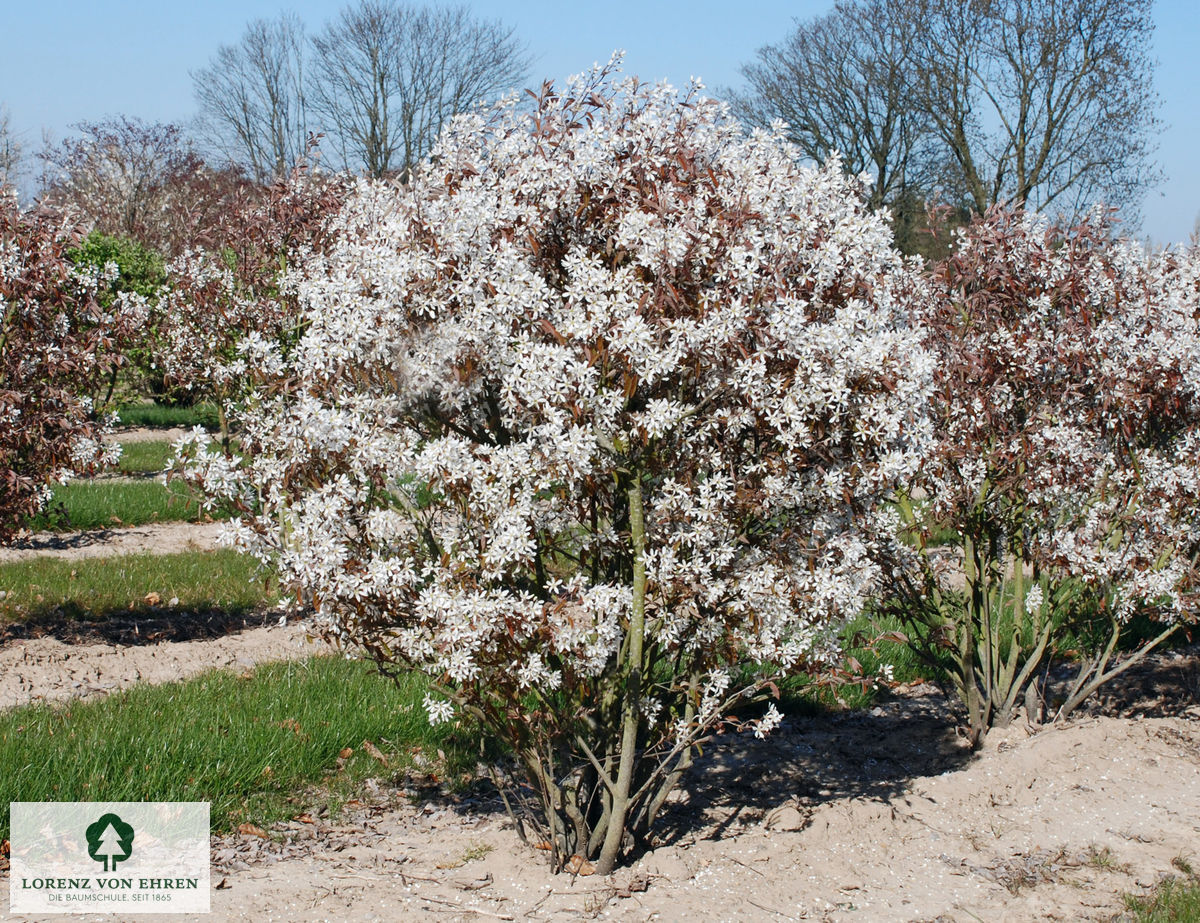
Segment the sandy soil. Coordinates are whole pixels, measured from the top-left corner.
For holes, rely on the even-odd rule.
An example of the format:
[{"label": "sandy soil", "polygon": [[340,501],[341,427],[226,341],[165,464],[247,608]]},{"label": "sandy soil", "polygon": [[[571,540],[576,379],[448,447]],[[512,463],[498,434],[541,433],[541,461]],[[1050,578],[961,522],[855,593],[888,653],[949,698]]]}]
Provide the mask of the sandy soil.
[{"label": "sandy soil", "polygon": [[102,696],[137,683],[160,683],[180,680],[214,668],[251,669],[261,663],[331,652],[327,646],[310,638],[303,625],[293,622],[279,623],[279,613],[232,619],[219,611],[171,617],[112,620],[82,629],[68,623],[38,625],[38,637],[11,637],[16,629],[0,630],[0,708],[40,701],[55,701]]},{"label": "sandy soil", "polygon": [[42,557],[69,558],[102,557],[135,553],[155,553],[162,554],[193,550],[211,550],[217,547],[217,537],[221,528],[221,523],[200,523],[168,522],[95,531],[57,533],[39,532],[18,539],[10,545],[0,547],[0,564]]},{"label": "sandy soil", "polygon": [[[1036,732],[1022,726],[992,733],[983,752],[971,755],[956,732],[952,705],[932,686],[899,687],[868,712],[792,720],[765,742],[729,734],[715,741],[664,819],[656,847],[611,877],[551,875],[542,853],[522,845],[491,789],[456,797],[423,780],[382,778],[371,786],[373,803],[338,821],[292,822],[269,832],[214,839],[213,921],[566,919],[920,921],[1110,920],[1122,910],[1121,895],[1152,887],[1180,856],[1200,865],[1200,651],[1157,655],[1071,725]],[[11,640],[0,646],[0,702],[99,693],[136,681],[159,681],[211,666],[248,667],[265,659],[304,653],[302,625],[259,627],[217,638],[135,645],[49,638]],[[0,873],[0,907],[8,884]]]},{"label": "sandy soil", "polygon": [[706,772],[692,780],[691,792],[665,820],[662,844],[611,878],[551,876],[540,853],[519,844],[505,817],[491,805],[427,801],[419,793],[340,828],[292,824],[276,845],[245,837],[217,843],[213,920],[455,920],[508,919],[940,921],[1109,920],[1122,909],[1120,894],[1153,885],[1179,855],[1195,855],[1200,839],[1200,730],[1196,718],[1096,719],[1034,736],[1003,734],[973,760],[947,735],[937,701],[920,695],[881,715],[803,722],[763,744],[733,738],[712,749]]},{"label": "sandy soil", "polygon": [[173,442],[190,432],[190,428],[183,428],[179,427],[167,428],[117,427],[110,435],[105,438],[105,442],[122,443],[160,441]]}]

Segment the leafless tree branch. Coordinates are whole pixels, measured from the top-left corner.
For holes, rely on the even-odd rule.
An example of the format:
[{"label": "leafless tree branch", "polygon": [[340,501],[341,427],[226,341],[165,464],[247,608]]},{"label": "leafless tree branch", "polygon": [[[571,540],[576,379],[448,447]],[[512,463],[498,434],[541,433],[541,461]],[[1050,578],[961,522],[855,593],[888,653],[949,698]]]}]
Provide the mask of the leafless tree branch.
[{"label": "leafless tree branch", "polygon": [[303,23],[293,14],[284,14],[274,20],[257,19],[249,24],[239,44],[221,46],[209,65],[192,74],[196,98],[200,108],[199,124],[216,151],[233,163],[239,164],[260,181],[283,178],[307,151],[308,119],[304,77],[306,42]]},{"label": "leafless tree branch", "polygon": [[756,123],[784,118],[795,141],[816,161],[840,151],[847,169],[876,175],[872,204],[893,206],[912,193],[966,203],[979,214],[1001,201],[1073,217],[1098,202],[1125,208],[1128,221],[1139,193],[1158,176],[1151,157],[1159,124],[1150,50],[1153,0],[843,0],[828,15],[800,23],[786,41],[760,49],[757,60],[742,69],[749,89],[733,96],[736,110]]},{"label": "leafless tree branch", "polygon": [[530,60],[511,30],[500,23],[475,19],[465,7],[419,7],[378,0],[365,0],[346,9],[313,40],[314,58],[309,80],[311,104],[324,130],[339,148],[347,166],[360,166],[373,176],[407,171],[429,151],[443,123],[453,115],[517,85],[525,76]]}]

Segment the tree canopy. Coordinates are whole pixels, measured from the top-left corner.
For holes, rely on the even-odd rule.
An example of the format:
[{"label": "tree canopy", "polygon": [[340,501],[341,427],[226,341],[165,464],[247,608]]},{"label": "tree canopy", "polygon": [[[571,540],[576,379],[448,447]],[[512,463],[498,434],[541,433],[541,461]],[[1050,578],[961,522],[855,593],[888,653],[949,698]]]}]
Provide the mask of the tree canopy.
[{"label": "tree canopy", "polygon": [[1151,159],[1158,122],[1151,53],[1152,0],[841,0],[828,15],[798,23],[794,34],[762,49],[742,70],[748,86],[734,97],[740,113],[760,125],[779,117],[789,123],[789,136],[818,162],[838,152],[850,171],[867,171],[877,177],[872,201],[898,208],[913,198],[939,200],[981,214],[999,202],[1073,218],[1099,203],[1123,209],[1127,222],[1136,219],[1136,198],[1157,174]]}]

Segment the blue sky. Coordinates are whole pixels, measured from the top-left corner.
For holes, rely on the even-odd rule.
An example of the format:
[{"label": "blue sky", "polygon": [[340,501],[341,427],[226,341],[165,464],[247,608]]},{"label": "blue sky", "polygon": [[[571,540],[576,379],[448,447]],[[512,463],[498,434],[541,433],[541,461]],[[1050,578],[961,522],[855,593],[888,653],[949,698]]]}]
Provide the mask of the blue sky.
[{"label": "blue sky", "polygon": [[[40,147],[43,128],[61,139],[73,122],[123,113],[152,121],[186,122],[195,114],[189,72],[206,64],[219,45],[238,41],[248,20],[291,9],[315,32],[343,6],[341,0],[208,0],[186,3],[139,0],[31,0],[6,0],[0,13],[0,104],[6,104],[28,150]],[[547,0],[477,0],[469,5],[481,16],[500,19],[513,26],[536,58],[532,81],[574,73],[622,48],[627,52],[625,70],[648,79],[666,78],[679,85],[697,75],[711,88],[740,85],[738,66],[750,60],[759,46],[776,41],[792,28],[793,21],[824,13],[832,0],[801,0],[797,2],[668,2],[609,0],[602,4],[569,4]],[[1157,79],[1164,123],[1157,158],[1168,179],[1146,194],[1141,232],[1159,244],[1187,240],[1200,214],[1200,101],[1200,5],[1194,0],[1158,0],[1155,7]]]}]

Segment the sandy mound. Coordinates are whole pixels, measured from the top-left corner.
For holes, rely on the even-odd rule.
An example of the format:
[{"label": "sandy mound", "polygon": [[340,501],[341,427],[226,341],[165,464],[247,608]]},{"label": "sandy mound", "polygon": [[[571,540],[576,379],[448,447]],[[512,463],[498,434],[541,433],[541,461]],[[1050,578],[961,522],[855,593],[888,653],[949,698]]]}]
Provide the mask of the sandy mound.
[{"label": "sandy mound", "polygon": [[1172,858],[1200,853],[1200,715],[1142,719],[1094,718],[1031,736],[1022,731],[997,736],[974,758],[958,744],[942,697],[923,689],[864,715],[800,720],[765,743],[732,736],[719,741],[664,824],[663,843],[611,878],[551,876],[541,853],[520,845],[504,814],[486,797],[442,800],[411,789],[340,824],[292,822],[276,831],[276,841],[243,835],[214,842],[213,920],[459,920],[506,919],[942,921],[1109,920],[1122,909],[1121,894],[1147,887],[1172,870]]}]

